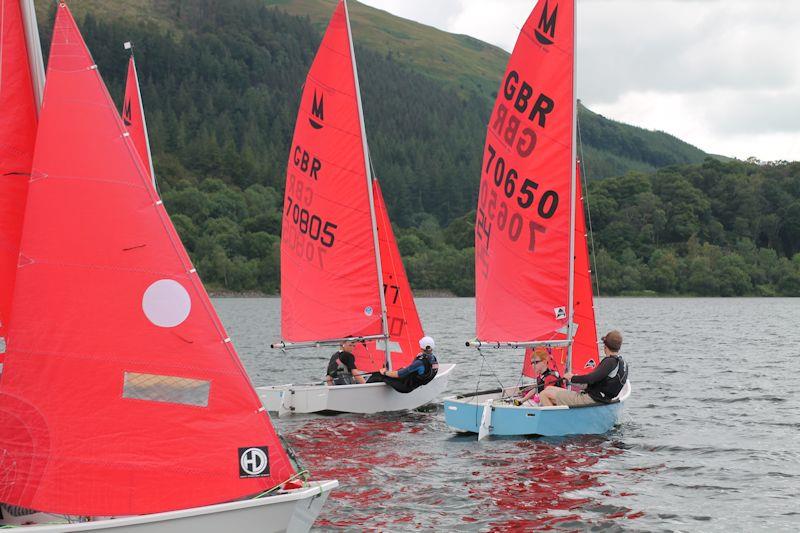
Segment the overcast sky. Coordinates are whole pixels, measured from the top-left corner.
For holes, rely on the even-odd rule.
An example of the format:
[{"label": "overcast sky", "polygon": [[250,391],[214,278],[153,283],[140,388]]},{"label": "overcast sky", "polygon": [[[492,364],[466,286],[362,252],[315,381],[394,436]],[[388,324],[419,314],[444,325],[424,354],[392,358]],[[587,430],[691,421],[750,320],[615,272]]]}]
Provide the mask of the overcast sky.
[{"label": "overcast sky", "polygon": [[[762,160],[800,160],[800,0],[578,0],[578,97],[593,111],[630,124],[668,132],[706,151],[745,159],[753,155]],[[449,32],[467,34],[511,51],[521,26],[535,4],[535,0],[359,0],[364,3]]]}]

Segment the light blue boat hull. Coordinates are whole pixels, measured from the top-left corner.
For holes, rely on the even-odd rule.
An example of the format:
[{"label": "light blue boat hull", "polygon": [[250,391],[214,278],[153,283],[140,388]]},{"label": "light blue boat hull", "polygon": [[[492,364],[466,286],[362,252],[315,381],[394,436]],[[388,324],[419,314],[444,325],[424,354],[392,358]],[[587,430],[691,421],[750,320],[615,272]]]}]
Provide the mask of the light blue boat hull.
[{"label": "light blue boat hull", "polygon": [[559,436],[582,434],[601,434],[610,431],[619,421],[626,400],[630,394],[631,386],[629,381],[619,396],[619,401],[609,404],[602,404],[580,407],[541,407],[528,405],[518,406],[498,401],[504,396],[508,396],[509,390],[504,394],[497,392],[468,397],[451,397],[444,400],[445,419],[448,426],[460,432],[479,433],[485,406],[492,401],[490,422],[487,435],[505,436],[524,435]]}]

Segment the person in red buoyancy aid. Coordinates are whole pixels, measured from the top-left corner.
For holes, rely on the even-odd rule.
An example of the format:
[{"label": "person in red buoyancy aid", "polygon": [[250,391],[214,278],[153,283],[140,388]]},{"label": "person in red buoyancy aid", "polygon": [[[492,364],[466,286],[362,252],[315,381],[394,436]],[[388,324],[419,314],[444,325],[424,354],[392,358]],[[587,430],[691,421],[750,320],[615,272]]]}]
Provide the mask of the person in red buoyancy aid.
[{"label": "person in red buoyancy aid", "polygon": [[547,349],[543,347],[538,347],[533,350],[531,358],[531,362],[536,378],[536,384],[529,388],[522,391],[527,391],[522,398],[515,399],[513,403],[516,405],[521,405],[549,386],[562,387],[566,387],[566,381],[558,372],[550,358]]}]

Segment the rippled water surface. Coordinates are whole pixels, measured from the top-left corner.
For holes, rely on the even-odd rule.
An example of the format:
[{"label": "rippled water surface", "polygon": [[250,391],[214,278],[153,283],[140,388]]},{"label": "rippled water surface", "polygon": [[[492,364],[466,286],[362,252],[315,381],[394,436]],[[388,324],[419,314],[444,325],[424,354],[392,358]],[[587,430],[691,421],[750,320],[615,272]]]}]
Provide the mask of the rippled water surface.
[{"label": "rippled water surface", "polygon": [[[329,500],[316,526],[321,530],[341,528],[399,531],[423,528],[473,530],[714,531],[743,530],[800,531],[800,406],[796,378],[800,373],[800,299],[602,299],[598,301],[600,330],[619,328],[625,335],[623,353],[631,367],[633,390],[620,426],[606,435],[559,438],[490,438],[479,443],[474,436],[458,436],[445,425],[441,403],[422,411],[366,416],[341,415],[336,417],[300,416],[274,421],[316,479],[335,478],[342,484]],[[283,353],[267,348],[270,341],[279,337],[279,299],[216,299],[216,305],[256,385],[320,380],[331,349]],[[488,352],[484,362],[462,342],[473,335],[474,301],[470,299],[418,299],[418,305],[426,332],[436,338],[440,361],[458,363],[449,385],[449,392],[474,390],[479,379],[482,387],[515,383],[522,362],[512,352]]]}]

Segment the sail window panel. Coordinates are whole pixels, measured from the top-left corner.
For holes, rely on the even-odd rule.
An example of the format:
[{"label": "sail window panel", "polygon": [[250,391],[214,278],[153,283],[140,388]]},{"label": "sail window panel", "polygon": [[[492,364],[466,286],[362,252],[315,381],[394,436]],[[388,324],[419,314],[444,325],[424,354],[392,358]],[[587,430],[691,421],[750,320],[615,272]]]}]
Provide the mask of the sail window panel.
[{"label": "sail window panel", "polygon": [[204,407],[208,406],[210,387],[210,381],[199,380],[179,377],[138,373],[126,372],[124,381],[123,398],[154,401]]}]

